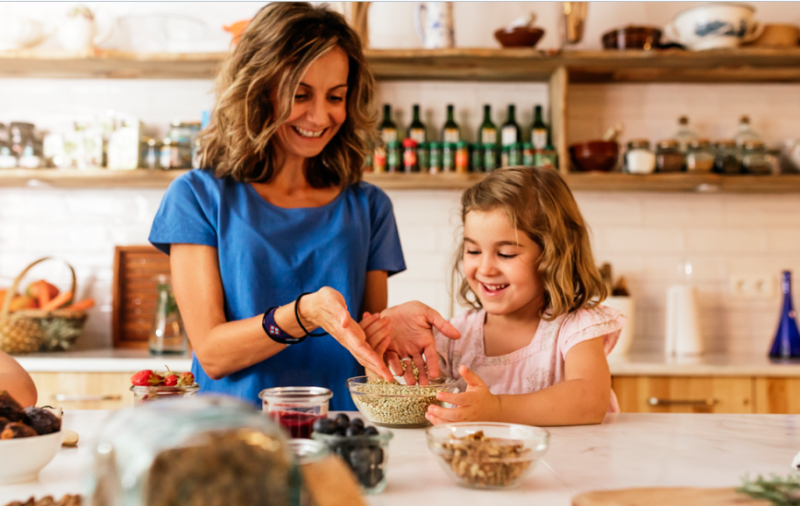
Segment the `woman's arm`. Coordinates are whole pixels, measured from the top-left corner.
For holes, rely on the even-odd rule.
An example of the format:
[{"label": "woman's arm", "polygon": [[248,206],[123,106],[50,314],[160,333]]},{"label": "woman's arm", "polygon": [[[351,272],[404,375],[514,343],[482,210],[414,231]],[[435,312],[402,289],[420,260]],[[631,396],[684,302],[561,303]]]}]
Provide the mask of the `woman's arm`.
[{"label": "woman's arm", "polygon": [[446,423],[458,421],[494,421],[542,426],[595,424],[603,421],[610,401],[611,379],[601,337],[578,343],[565,356],[565,381],[533,393],[513,395],[493,395],[479,377],[462,366],[460,372],[469,385],[466,394],[439,393],[437,399],[459,406],[453,409],[429,406],[429,414],[433,423]]},{"label": "woman's arm", "polygon": [[[282,351],[286,346],[275,342],[266,335],[262,327],[263,314],[243,320],[227,322],[224,312],[224,298],[216,248],[208,246],[188,244],[172,244],[170,254],[173,289],[192,347],[204,371],[213,379],[218,379],[262,361]],[[321,327],[350,351],[359,362],[380,372],[383,377],[390,379],[392,375],[367,343],[363,331],[349,316],[343,297],[331,288],[325,287],[302,298],[298,313],[308,331]],[[279,327],[288,334],[297,337],[304,335],[295,318],[295,302],[277,308],[274,317]]]},{"label": "woman's arm", "polygon": [[368,271],[366,275],[366,281],[361,313],[379,313],[387,308],[388,304],[388,275],[387,271]]},{"label": "woman's arm", "polygon": [[19,364],[14,358],[1,351],[0,352],[0,391],[5,390],[23,407],[34,406],[37,401],[37,389],[31,377]]}]

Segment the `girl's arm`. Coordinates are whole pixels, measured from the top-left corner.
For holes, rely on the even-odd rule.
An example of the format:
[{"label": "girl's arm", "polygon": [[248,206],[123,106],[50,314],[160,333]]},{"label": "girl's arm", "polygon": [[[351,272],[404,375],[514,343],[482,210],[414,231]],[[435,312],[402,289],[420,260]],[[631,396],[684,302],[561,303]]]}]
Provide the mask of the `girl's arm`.
[{"label": "girl's arm", "polygon": [[[243,320],[227,322],[224,312],[224,296],[218,262],[217,249],[209,246],[188,244],[172,244],[170,254],[170,262],[174,294],[195,353],[205,372],[213,379],[218,379],[262,361],[282,351],[286,346],[275,342],[266,335],[262,327],[263,314]],[[318,291],[303,297],[298,310],[303,324],[310,332],[321,327],[350,351],[361,364],[376,369],[385,379],[391,379],[391,374],[375,352],[368,345],[363,331],[348,313],[344,299],[337,291],[324,286]],[[277,324],[287,334],[298,337],[304,334],[295,317],[295,302],[277,308],[274,316]]]},{"label": "girl's arm", "polygon": [[30,376],[19,364],[14,358],[1,351],[0,352],[0,391],[5,390],[23,407],[34,406],[37,401],[37,392],[35,384]]},{"label": "girl's arm", "polygon": [[469,385],[466,393],[457,394],[439,393],[437,399],[459,406],[451,409],[434,406],[429,406],[429,419],[434,423],[445,423],[459,421],[493,421],[542,426],[595,424],[603,421],[610,401],[611,379],[601,337],[578,343],[569,350],[565,358],[565,381],[533,393],[513,395],[494,395],[476,374],[462,366],[460,372]]}]

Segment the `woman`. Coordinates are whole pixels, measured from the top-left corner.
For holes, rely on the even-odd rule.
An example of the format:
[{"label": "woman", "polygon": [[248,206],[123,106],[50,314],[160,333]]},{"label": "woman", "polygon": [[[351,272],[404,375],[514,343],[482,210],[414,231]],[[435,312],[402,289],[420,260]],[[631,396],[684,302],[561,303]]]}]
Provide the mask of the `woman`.
[{"label": "woman", "polygon": [[[368,112],[375,84],[366,66],[359,40],[340,15],[303,3],[271,3],[259,11],[220,72],[216,85],[217,101],[208,127],[202,135],[204,170],[194,170],[175,180],[167,191],[153,224],[149,241],[170,256],[174,292],[194,351],[193,370],[202,391],[230,394],[258,403],[258,391],[272,386],[325,386],[334,392],[331,409],[354,409],[344,380],[362,373],[365,364],[388,380],[392,374],[369,344],[353,315],[381,312],[387,305],[387,276],[406,269],[390,200],[379,188],[359,181],[369,134],[374,131],[374,121]],[[414,340],[391,348],[413,357],[433,342],[429,324],[418,322],[441,321],[427,309],[403,311],[420,331]],[[311,331],[315,336],[296,343]]]}]

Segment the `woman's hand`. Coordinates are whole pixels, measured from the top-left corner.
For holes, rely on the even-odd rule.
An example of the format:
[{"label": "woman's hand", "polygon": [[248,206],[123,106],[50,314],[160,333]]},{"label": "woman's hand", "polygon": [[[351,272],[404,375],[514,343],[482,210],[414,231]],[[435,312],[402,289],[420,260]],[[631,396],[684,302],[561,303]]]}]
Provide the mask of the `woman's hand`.
[{"label": "woman's hand", "polygon": [[381,357],[367,342],[367,338],[361,326],[353,320],[348,311],[344,297],[337,291],[329,287],[323,287],[318,291],[302,297],[297,311],[303,324],[309,332],[316,328],[322,328],[327,332],[351,353],[362,366],[375,372],[381,377],[389,381],[393,381],[393,376],[384,363]]},{"label": "woman's hand", "polygon": [[[389,365],[398,375],[402,373],[401,359],[406,360],[411,359],[419,371],[419,382],[424,385],[428,383],[428,376],[425,372],[426,363],[431,377],[436,377],[440,375],[437,351],[433,334],[433,327],[450,339],[460,339],[460,333],[435,310],[418,301],[412,301],[385,310],[380,314],[391,319],[391,341],[386,352],[385,357]],[[407,367],[404,376],[407,384],[416,384],[411,367]]]},{"label": "woman's hand", "polygon": [[455,408],[446,408],[434,405],[430,405],[426,414],[426,418],[435,425],[454,422],[479,421],[483,422],[490,421],[495,421],[500,418],[501,404],[500,397],[491,393],[486,385],[480,377],[464,365],[459,366],[459,372],[468,384],[466,393],[460,393],[438,392],[437,400],[455,405]]}]

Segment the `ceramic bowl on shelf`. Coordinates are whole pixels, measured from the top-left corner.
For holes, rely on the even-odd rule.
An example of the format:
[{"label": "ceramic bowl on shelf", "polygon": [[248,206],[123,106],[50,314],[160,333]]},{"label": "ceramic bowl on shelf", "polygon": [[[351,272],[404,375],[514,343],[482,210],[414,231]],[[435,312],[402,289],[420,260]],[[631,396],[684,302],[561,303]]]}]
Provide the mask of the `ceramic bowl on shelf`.
[{"label": "ceramic bowl on shelf", "polygon": [[549,432],[537,427],[503,423],[480,423],[466,422],[440,425],[427,429],[426,433],[427,445],[444,471],[460,486],[483,489],[500,489],[516,487],[531,473],[537,463],[545,454],[549,446]]},{"label": "ceramic bowl on shelf", "polygon": [[535,27],[519,26],[510,28],[502,28],[494,32],[495,39],[505,48],[516,47],[528,47],[533,48],[545,34],[545,30]]},{"label": "ceramic bowl on shelf", "polygon": [[658,48],[659,46],[662,33],[659,28],[647,26],[627,26],[606,32],[602,37],[602,41],[604,49],[620,50],[649,50]]},{"label": "ceramic bowl on shelf", "polygon": [[16,439],[0,440],[0,481],[0,485],[29,482],[35,480],[42,469],[50,463],[60,449],[63,438],[63,431],[53,433]]},{"label": "ceramic bowl on shelf", "polygon": [[745,4],[721,2],[712,2],[688,9],[678,14],[664,29],[664,33],[669,39],[679,43],[692,50],[701,50],[731,48],[735,48],[756,39],[761,35],[764,25],[753,20],[754,8]]},{"label": "ceramic bowl on shelf", "polygon": [[607,172],[612,171],[615,167],[617,163],[619,155],[619,146],[617,142],[611,141],[595,140],[574,144],[568,148],[573,163],[579,171],[586,172],[594,171]]}]

